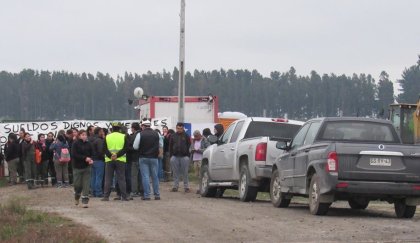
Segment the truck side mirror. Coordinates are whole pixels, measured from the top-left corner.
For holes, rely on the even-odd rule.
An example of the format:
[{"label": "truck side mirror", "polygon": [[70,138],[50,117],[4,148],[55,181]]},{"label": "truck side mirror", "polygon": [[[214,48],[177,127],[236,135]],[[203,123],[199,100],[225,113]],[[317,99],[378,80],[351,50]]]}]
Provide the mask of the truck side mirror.
[{"label": "truck side mirror", "polygon": [[209,135],[208,138],[207,138],[211,145],[212,144],[216,144],[218,141],[218,137],[214,135]]},{"label": "truck side mirror", "polygon": [[287,141],[278,141],[276,144],[276,148],[279,149],[287,151],[290,149],[289,145]]}]

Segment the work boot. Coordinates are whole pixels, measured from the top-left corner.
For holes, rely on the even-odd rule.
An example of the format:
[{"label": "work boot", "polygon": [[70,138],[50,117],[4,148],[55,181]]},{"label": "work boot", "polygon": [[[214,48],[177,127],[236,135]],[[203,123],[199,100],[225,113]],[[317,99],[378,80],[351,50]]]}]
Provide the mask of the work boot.
[{"label": "work boot", "polygon": [[78,206],[79,204],[80,199],[80,195],[75,195],[75,205]]},{"label": "work boot", "polygon": [[69,182],[64,182],[63,187],[64,188],[70,187],[70,186]]},{"label": "work boot", "polygon": [[82,201],[83,208],[88,208],[89,197],[88,199],[88,197],[84,197],[83,196]]},{"label": "work boot", "polygon": [[34,189],[35,185],[34,187],[34,181],[33,180],[29,180],[25,183],[27,183],[28,190]]}]

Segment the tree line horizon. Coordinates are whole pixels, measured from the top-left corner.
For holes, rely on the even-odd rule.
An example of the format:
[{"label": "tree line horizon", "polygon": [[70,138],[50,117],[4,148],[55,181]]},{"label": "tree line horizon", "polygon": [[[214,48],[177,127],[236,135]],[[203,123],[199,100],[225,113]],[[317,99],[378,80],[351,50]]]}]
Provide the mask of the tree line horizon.
[{"label": "tree line horizon", "polygon": [[[238,69],[222,69],[209,71],[199,70],[185,73],[186,96],[201,96],[211,94],[219,97],[219,111],[238,111],[250,116],[284,117],[303,120],[316,117],[331,116],[355,116],[387,118],[389,105],[395,101],[399,103],[416,103],[420,93],[420,55],[418,62],[402,71],[401,79],[396,80],[401,86],[401,94],[395,95],[393,84],[386,72],[382,71],[377,80],[370,74],[337,75],[333,73],[321,75],[312,70],[309,75],[297,75],[294,66],[285,72],[274,71],[265,77],[256,70]],[[149,71],[143,74],[127,73],[114,79],[111,75],[98,72],[94,75],[90,73],[77,73],[65,71],[49,71],[25,69],[18,73],[0,71],[0,121],[29,121],[85,119],[90,120],[105,119],[109,120],[138,119],[138,111],[134,109],[134,105],[129,105],[128,99],[134,99],[133,92],[135,87],[142,87],[148,96],[177,96],[179,70],[175,67],[172,72],[165,71],[153,73]]]}]

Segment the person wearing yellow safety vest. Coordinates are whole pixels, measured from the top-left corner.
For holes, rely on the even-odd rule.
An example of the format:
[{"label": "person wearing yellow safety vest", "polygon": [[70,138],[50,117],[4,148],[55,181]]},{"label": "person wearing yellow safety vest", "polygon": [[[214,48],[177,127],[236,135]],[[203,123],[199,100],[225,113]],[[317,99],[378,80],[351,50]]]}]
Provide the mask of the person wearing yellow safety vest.
[{"label": "person wearing yellow safety vest", "polygon": [[109,197],[111,192],[111,186],[113,177],[115,172],[121,194],[121,198],[115,198],[124,201],[128,201],[127,197],[126,188],[125,172],[126,164],[126,154],[128,142],[128,138],[125,134],[121,133],[122,124],[118,122],[112,122],[112,133],[106,136],[104,145],[105,161],[106,166],[105,169],[105,178],[104,193],[104,197],[101,201],[109,201]]}]

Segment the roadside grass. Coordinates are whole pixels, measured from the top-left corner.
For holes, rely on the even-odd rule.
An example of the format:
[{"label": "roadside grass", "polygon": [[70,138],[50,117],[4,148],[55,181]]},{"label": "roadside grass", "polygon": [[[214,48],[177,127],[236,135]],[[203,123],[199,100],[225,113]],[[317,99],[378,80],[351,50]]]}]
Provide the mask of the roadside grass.
[{"label": "roadside grass", "polygon": [[0,180],[0,188],[3,187],[7,186],[7,179],[5,177],[1,177]]},{"label": "roadside grass", "polygon": [[104,239],[85,227],[81,225],[76,224],[70,220],[59,216],[56,214],[41,212],[28,209],[22,202],[24,198],[13,198],[3,205],[0,204],[0,241],[3,242],[106,242]]}]

